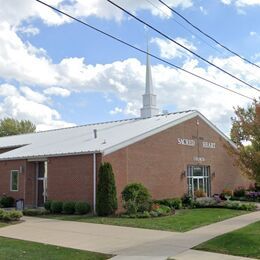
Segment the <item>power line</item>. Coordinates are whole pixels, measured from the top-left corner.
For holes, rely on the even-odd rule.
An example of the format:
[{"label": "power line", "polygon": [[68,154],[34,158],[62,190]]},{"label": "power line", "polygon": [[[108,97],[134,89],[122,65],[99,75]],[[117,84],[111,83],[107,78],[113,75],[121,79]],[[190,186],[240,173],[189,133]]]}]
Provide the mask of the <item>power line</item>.
[{"label": "power line", "polygon": [[251,88],[256,90],[256,91],[260,92],[260,89],[257,88],[248,83],[241,79],[237,77],[225,70],[220,67],[209,61],[205,58],[186,47],[173,39],[164,33],[157,29],[153,26],[134,15],[122,7],[118,5],[112,1],[110,0],[106,0],[110,3],[118,8],[141,23],[145,25],[150,28],[164,37],[182,48],[191,53],[195,56],[214,67],[233,78],[237,80]]},{"label": "power line", "polygon": [[166,15],[167,17],[171,19],[175,22],[185,30],[193,35],[194,35],[207,45],[216,51],[220,53],[223,53],[220,50],[213,46],[205,40],[200,36],[194,32],[189,29],[181,23],[172,17],[168,14],[162,9],[156,5],[151,1],[149,0],[144,0],[147,2],[155,8]]},{"label": "power line", "polygon": [[208,34],[195,25],[182,15],[178,12],[172,8],[163,1],[162,0],[158,0],[159,2],[165,6],[174,13],[180,17],[191,26],[208,38],[213,41],[218,45],[220,46],[229,52],[238,57],[244,61],[258,68],[260,68],[260,66],[241,56],[241,55],[234,51],[222,44],[217,40],[213,37]]},{"label": "power line", "polygon": [[180,67],[157,56],[152,54],[125,41],[104,31],[93,26],[77,18],[46,3],[40,0],[34,0],[48,7],[53,10],[66,16],[90,28],[94,30],[123,44],[142,53],[154,58],[157,60],[162,62],[175,68],[193,76],[205,81],[211,84],[219,87],[226,90],[241,96],[243,97],[254,101],[255,99],[253,98],[226,87],[194,73]]}]

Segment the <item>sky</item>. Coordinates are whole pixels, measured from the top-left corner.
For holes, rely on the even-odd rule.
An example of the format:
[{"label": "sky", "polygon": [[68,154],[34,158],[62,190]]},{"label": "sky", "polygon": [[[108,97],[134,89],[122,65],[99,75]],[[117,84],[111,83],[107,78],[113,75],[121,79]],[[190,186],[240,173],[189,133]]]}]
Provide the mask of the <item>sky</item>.
[{"label": "sky", "polygon": [[[140,53],[51,10],[34,0],[0,0],[0,119],[7,117],[30,120],[37,126],[37,131],[66,127],[91,123],[139,117],[145,86],[145,55]],[[45,2],[142,49],[146,49],[148,43],[150,53],[188,70],[253,98],[258,98],[259,93],[204,62],[122,12],[105,0],[45,0]],[[166,3],[223,44],[260,66],[260,0],[165,0]],[[239,106],[247,107],[252,101],[211,85],[152,58],[151,60],[154,90],[160,111],[166,110],[173,112],[194,109],[199,111],[215,124],[223,133],[229,134],[234,107]],[[249,64],[216,45],[160,4],[159,0],[113,0],[118,4],[154,26],[178,42],[224,69],[254,86],[260,88],[260,69]]]}]

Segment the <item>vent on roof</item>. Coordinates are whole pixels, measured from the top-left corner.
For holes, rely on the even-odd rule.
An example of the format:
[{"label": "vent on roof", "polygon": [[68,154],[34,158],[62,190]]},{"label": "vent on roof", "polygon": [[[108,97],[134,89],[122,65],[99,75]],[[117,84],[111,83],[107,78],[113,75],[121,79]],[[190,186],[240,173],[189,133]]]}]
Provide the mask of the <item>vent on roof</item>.
[{"label": "vent on roof", "polygon": [[93,131],[94,133],[94,137],[96,140],[97,136],[97,129],[94,129]]}]

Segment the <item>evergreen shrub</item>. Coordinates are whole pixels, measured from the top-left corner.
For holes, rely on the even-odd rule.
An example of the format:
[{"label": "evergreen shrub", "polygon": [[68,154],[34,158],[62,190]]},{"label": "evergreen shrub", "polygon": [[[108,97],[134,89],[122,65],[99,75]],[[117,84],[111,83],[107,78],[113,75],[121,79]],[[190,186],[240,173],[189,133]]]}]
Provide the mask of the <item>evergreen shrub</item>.
[{"label": "evergreen shrub", "polygon": [[101,164],[99,171],[98,179],[97,194],[97,203],[96,207],[97,213],[100,216],[106,216],[114,214],[118,207],[117,201],[117,197],[116,188],[113,170],[111,164],[107,162]]}]

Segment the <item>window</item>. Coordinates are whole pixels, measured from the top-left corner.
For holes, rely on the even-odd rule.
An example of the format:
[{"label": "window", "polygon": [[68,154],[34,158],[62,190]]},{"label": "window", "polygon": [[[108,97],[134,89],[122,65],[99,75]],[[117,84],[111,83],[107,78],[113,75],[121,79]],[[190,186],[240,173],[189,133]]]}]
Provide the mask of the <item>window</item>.
[{"label": "window", "polygon": [[18,191],[19,181],[19,172],[17,170],[13,170],[12,172],[11,170],[11,177],[10,190],[13,191]]}]

